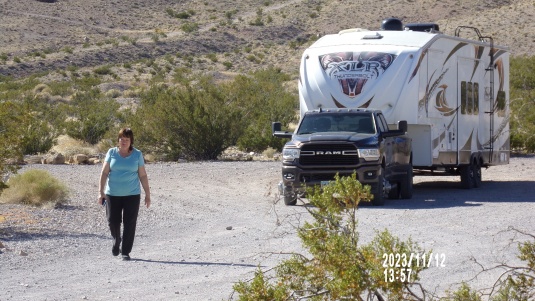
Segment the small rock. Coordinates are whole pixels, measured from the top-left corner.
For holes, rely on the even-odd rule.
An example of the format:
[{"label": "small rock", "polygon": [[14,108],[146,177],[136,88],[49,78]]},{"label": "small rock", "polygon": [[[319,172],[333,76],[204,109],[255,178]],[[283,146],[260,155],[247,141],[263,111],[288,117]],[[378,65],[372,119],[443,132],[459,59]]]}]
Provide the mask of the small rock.
[{"label": "small rock", "polygon": [[1,241],[0,242],[0,249],[5,248],[5,247]]},{"label": "small rock", "polygon": [[227,228],[226,226],[226,230],[231,230],[234,228],[232,226],[228,226]]},{"label": "small rock", "polygon": [[19,253],[20,256],[28,256],[28,253],[25,252],[21,250]]}]

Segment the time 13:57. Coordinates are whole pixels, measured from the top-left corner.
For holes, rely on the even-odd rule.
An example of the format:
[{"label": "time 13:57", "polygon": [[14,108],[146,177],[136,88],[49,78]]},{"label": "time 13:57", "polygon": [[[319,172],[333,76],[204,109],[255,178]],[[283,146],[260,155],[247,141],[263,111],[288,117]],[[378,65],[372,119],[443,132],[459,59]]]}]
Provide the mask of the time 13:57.
[{"label": "time 13:57", "polygon": [[384,270],[384,276],[385,282],[411,282],[412,269],[408,268],[387,268],[385,269]]}]

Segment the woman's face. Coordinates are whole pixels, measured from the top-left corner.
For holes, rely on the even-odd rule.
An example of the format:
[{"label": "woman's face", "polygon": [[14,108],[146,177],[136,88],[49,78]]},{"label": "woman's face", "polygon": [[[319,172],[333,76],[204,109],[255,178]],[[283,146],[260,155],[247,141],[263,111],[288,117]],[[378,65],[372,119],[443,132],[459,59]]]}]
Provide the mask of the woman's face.
[{"label": "woman's face", "polygon": [[119,141],[120,148],[124,149],[128,149],[130,146],[131,142],[130,138],[126,137],[121,137],[120,136]]}]

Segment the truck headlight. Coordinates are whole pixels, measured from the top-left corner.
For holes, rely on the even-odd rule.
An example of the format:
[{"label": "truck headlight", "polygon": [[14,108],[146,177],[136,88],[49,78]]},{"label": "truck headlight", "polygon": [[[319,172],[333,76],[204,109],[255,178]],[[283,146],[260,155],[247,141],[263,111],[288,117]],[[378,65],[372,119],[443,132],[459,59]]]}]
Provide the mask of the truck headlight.
[{"label": "truck headlight", "polygon": [[358,149],[358,153],[360,158],[362,158],[367,161],[375,161],[379,160],[380,156],[380,152],[379,149]]},{"label": "truck headlight", "polygon": [[299,158],[300,154],[300,150],[299,149],[291,148],[284,148],[282,153],[284,161],[285,160],[291,160]]}]

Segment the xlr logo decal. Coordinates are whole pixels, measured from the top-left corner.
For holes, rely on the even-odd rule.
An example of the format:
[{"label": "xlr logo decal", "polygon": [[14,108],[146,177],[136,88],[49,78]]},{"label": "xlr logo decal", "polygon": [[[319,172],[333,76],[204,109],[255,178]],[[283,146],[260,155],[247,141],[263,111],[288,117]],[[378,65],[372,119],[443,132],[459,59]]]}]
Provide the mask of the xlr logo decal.
[{"label": "xlr logo decal", "polygon": [[360,94],[364,88],[366,84],[379,78],[390,66],[397,56],[393,54],[376,52],[340,52],[322,55],[318,58],[323,69],[330,78],[338,81],[344,94],[352,98]]}]

